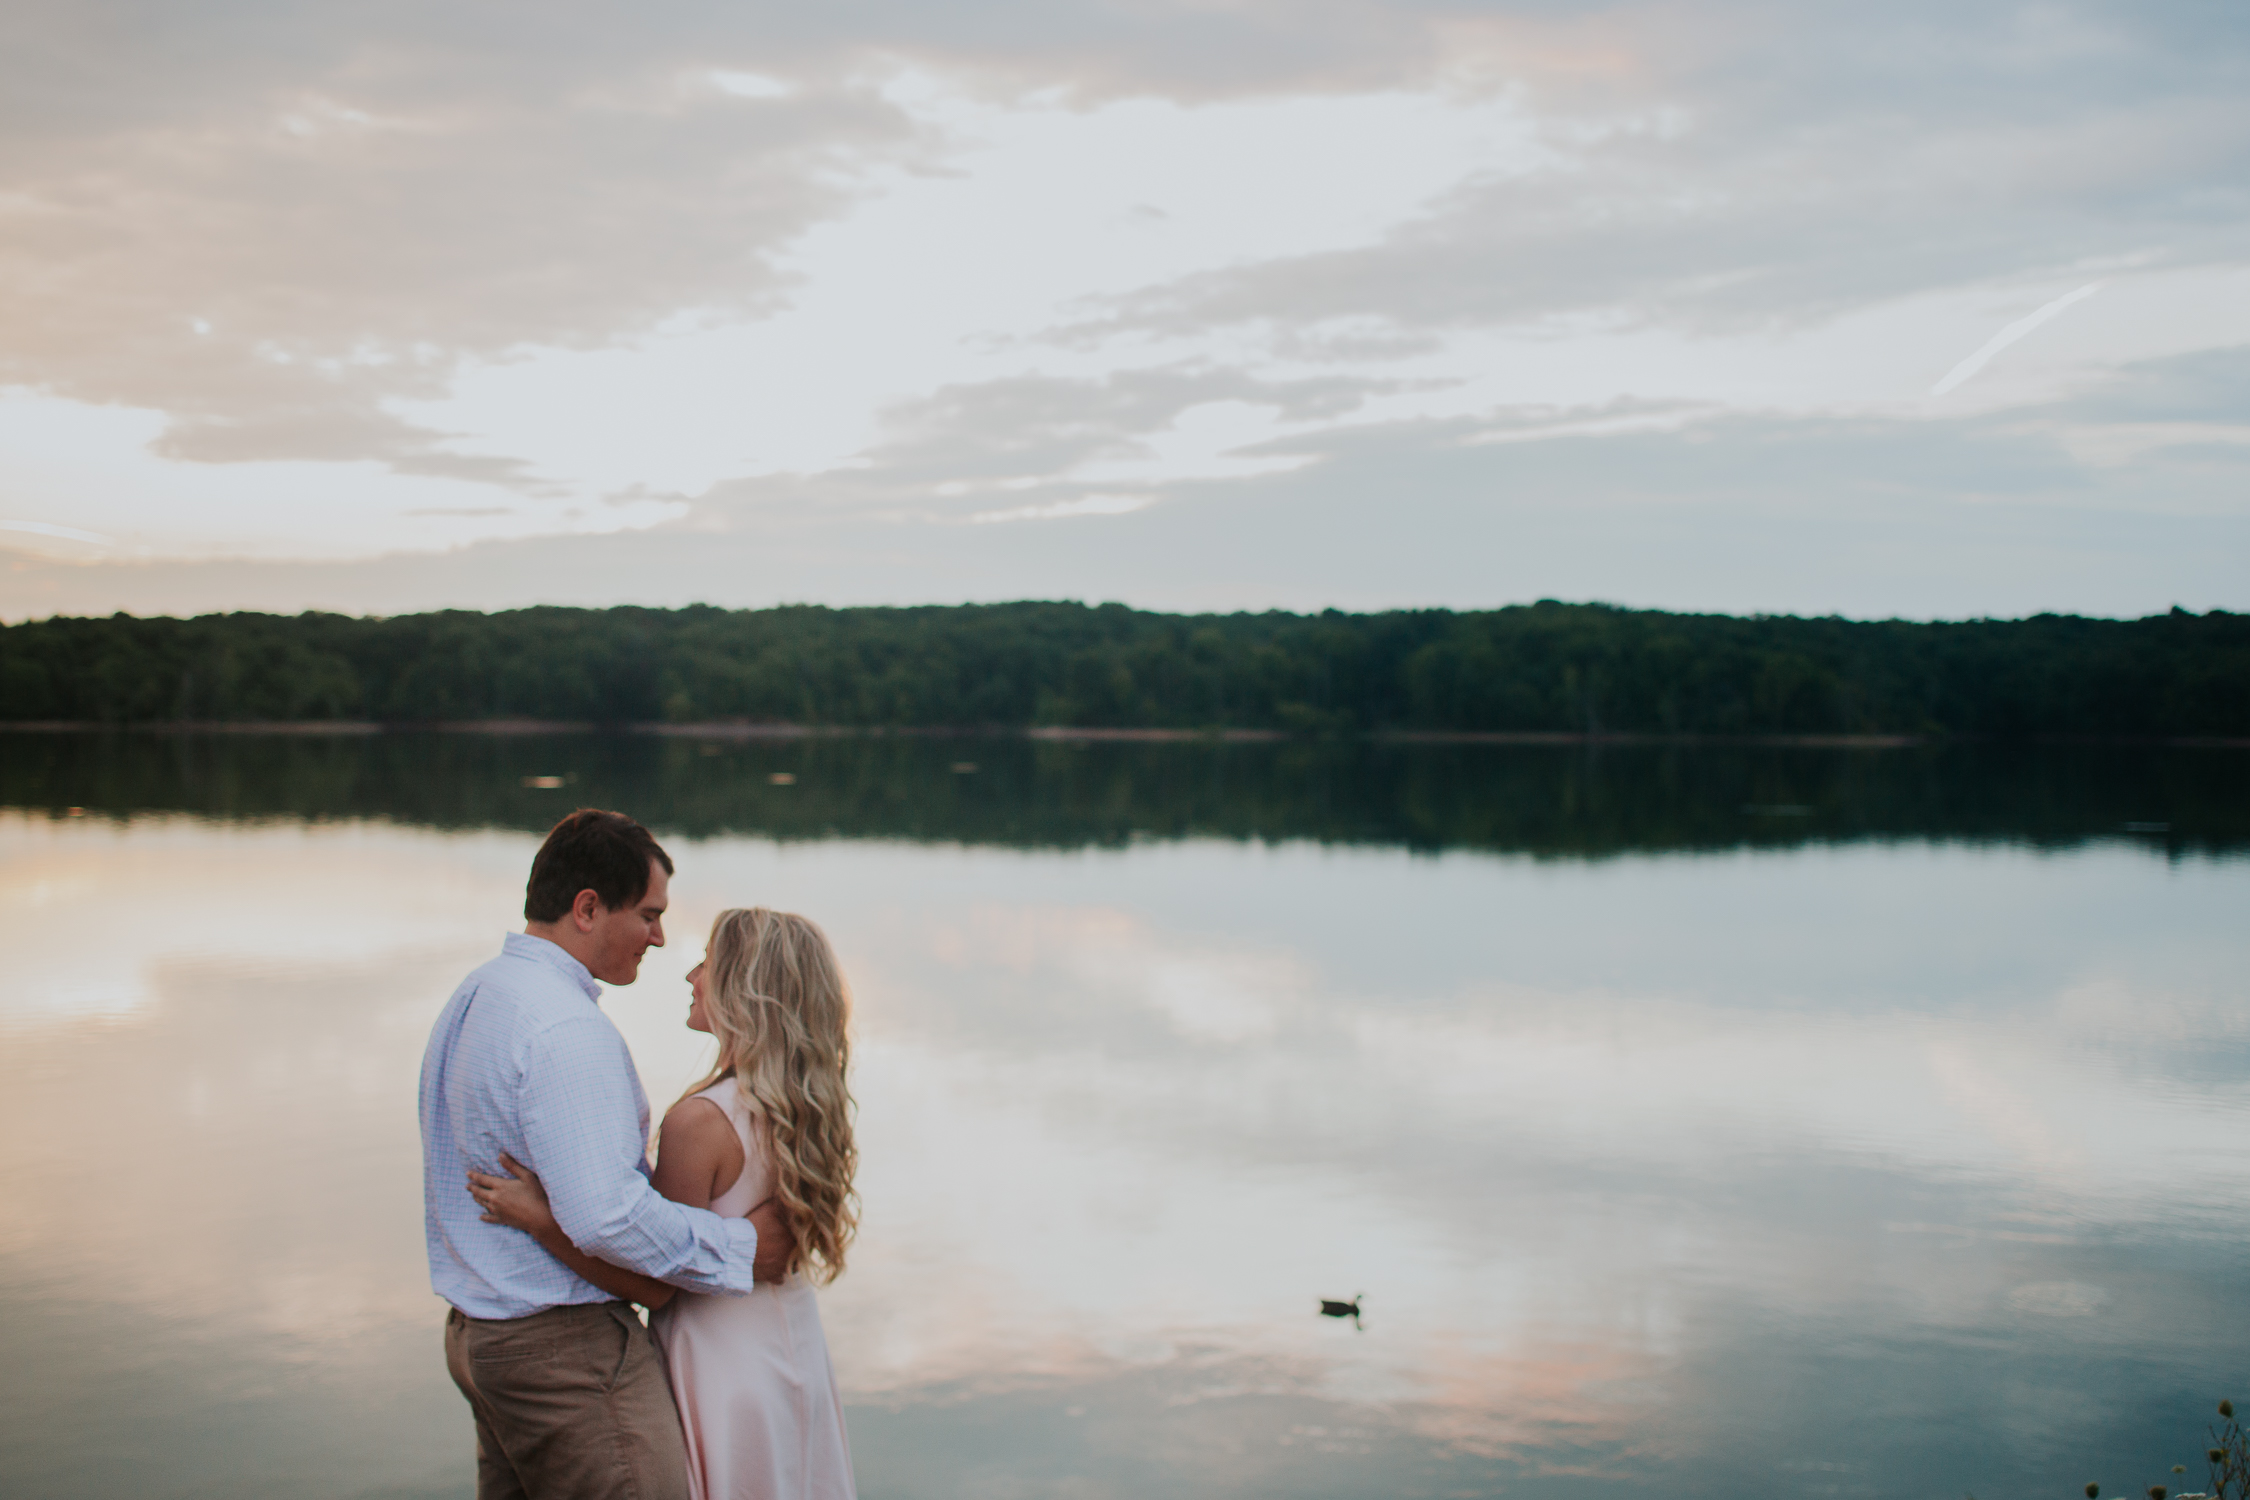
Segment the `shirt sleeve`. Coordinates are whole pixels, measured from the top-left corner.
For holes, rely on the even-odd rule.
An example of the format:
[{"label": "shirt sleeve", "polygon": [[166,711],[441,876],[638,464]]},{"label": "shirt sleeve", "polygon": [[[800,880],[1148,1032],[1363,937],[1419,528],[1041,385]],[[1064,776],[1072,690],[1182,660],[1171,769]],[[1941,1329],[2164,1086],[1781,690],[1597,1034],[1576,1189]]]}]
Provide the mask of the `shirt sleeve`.
[{"label": "shirt sleeve", "polygon": [[672,1202],[656,1192],[647,1176],[641,1107],[633,1091],[630,1056],[607,1018],[596,1013],[548,1028],[530,1043],[517,1102],[528,1166],[540,1176],[562,1232],[586,1254],[693,1291],[737,1295],[750,1293],[757,1232],[745,1220],[725,1218]]}]

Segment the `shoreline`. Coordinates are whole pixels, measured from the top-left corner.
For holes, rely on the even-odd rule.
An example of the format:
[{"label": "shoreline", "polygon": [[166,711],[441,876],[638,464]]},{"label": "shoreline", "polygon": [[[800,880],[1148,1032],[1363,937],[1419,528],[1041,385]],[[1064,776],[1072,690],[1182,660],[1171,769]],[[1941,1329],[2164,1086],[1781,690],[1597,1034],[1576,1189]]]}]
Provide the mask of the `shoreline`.
[{"label": "shoreline", "polygon": [[623,734],[697,740],[786,741],[820,738],[1018,738],[1051,743],[1147,743],[1267,744],[1345,740],[1369,744],[1624,747],[1746,747],[1885,750],[1952,744],[2092,745],[2250,750],[2250,737],[2068,734],[2040,734],[2013,738],[1935,733],[1757,733],[1731,734],[1634,732],[1382,730],[1305,734],[1276,729],[1055,726],[868,726],[729,721],[606,723],[520,718],[459,721],[292,720],[288,721],[0,721],[0,733],[219,736],[365,737],[393,734],[441,734],[504,737]]}]

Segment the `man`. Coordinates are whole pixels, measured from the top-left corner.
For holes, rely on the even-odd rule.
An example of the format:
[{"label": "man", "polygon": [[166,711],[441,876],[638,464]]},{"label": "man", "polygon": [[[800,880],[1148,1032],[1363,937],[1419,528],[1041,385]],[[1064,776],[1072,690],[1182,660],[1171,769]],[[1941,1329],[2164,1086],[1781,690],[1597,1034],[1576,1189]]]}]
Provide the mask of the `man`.
[{"label": "man", "polygon": [[426,1227],[433,1288],[452,1305],[445,1338],[449,1372],[472,1406],[478,1439],[478,1500],[687,1500],[686,1461],[680,1423],[651,1336],[631,1308],[576,1275],[522,1232],[486,1221],[466,1188],[469,1169],[498,1173],[505,1153],[540,1176],[561,1229],[586,1254],[701,1293],[747,1294],[754,1280],[778,1281],[789,1259],[790,1235],[772,1205],[732,1221],[673,1203],[653,1191],[646,1166],[649,1109],[623,1038],[600,1009],[598,982],[632,984],[647,948],[661,945],[672,862],[644,827],[622,814],[584,809],[558,822],[532,862],[524,933],[507,935],[500,955],[469,974],[438,1018],[425,1053],[420,1088]]}]

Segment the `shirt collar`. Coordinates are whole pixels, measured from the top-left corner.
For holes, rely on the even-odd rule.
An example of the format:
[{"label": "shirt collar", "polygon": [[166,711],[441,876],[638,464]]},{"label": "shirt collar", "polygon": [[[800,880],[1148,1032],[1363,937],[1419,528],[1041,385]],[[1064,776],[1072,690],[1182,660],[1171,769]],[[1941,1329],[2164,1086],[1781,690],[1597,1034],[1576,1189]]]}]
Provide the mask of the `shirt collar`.
[{"label": "shirt collar", "polygon": [[511,932],[505,936],[503,953],[508,956],[526,959],[547,965],[570,978],[595,1003],[599,1003],[601,988],[588,969],[578,960],[558,945],[547,939],[527,933]]}]

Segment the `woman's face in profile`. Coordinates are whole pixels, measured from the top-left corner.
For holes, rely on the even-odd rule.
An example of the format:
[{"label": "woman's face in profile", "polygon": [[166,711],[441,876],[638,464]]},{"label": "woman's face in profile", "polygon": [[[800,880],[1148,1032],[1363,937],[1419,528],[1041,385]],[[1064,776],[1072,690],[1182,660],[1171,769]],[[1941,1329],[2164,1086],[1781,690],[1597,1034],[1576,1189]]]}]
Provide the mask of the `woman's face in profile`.
[{"label": "woman's face in profile", "polygon": [[708,969],[708,957],[689,971],[686,977],[693,993],[686,1021],[687,1028],[708,1034],[714,1031],[707,1012],[706,976]]}]

